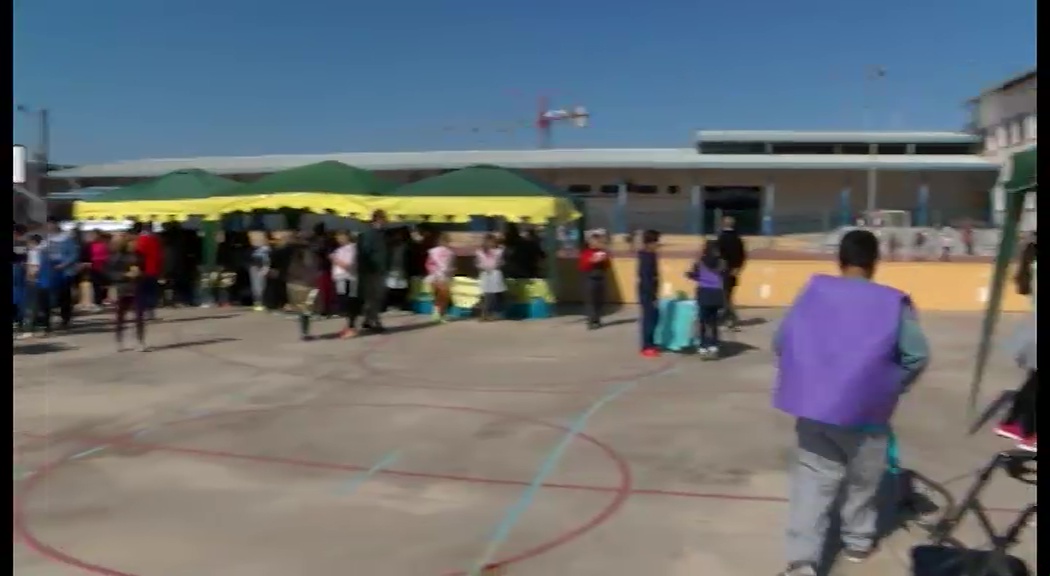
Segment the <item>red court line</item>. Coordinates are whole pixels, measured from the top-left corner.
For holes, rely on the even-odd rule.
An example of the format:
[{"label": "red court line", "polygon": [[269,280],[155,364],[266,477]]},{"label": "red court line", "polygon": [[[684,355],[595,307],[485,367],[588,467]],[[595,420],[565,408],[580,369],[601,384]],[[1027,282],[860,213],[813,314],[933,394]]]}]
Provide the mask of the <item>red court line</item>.
[{"label": "red court line", "polygon": [[[244,454],[226,451],[139,442],[134,440],[116,440],[109,438],[74,437],[65,439],[96,444],[107,443],[119,446],[132,446],[148,450],[206,458],[222,459],[344,472],[357,472],[368,470],[367,466],[284,457]],[[633,488],[630,495],[655,496],[728,501],[788,503],[787,497],[762,495],[691,491],[686,490]],[[482,485],[525,487],[529,485],[529,481],[392,469],[382,469],[376,474],[396,477],[450,481]],[[620,487],[551,482],[542,484],[542,488],[595,493],[618,493]],[[992,507],[988,511],[1002,513],[1020,513],[1021,509]],[[42,439],[46,436],[20,433],[28,437]]]},{"label": "red court line", "polygon": [[[576,437],[595,446],[614,464],[619,480],[619,489],[605,490],[614,494],[612,500],[594,516],[577,527],[510,557],[493,562],[487,568],[505,567],[543,554],[605,524],[621,509],[633,492],[631,468],[618,453],[607,445],[585,433],[578,433]],[[74,460],[70,456],[44,465],[27,478],[15,493],[14,506],[14,522],[15,536],[27,546],[45,558],[92,573],[107,576],[137,576],[104,566],[90,563],[66,553],[36,538],[30,527],[25,505],[34,489],[54,470]],[[394,404],[360,403],[342,405],[379,408],[423,408],[458,411],[499,417],[510,420],[517,420],[568,432],[566,427],[525,416],[472,407],[417,404]],[[272,463],[325,468],[338,470],[360,470],[361,467],[320,463],[300,460],[259,457],[175,447],[157,447],[153,449],[201,455],[205,452],[211,452],[213,456]],[[311,407],[307,405],[292,405],[278,407],[216,412],[203,417],[185,419],[165,424],[172,426],[228,415],[297,409]],[[103,439],[93,438],[95,444],[102,442],[112,445],[149,446],[135,442],[132,435],[125,435]],[[463,570],[443,572],[441,576],[466,576]],[[26,437],[42,439],[52,436],[21,433]],[[75,441],[80,437],[66,436],[62,440]],[[401,475],[423,476],[422,474],[405,472]]]}]

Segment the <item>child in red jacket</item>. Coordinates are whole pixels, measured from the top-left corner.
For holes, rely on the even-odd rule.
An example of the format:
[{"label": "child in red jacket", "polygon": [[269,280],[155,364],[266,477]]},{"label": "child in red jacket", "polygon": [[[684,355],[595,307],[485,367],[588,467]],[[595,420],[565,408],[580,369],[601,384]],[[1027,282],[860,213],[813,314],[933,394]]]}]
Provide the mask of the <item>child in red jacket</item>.
[{"label": "child in red jacket", "polygon": [[601,327],[601,319],[605,296],[606,275],[609,267],[609,255],[604,235],[600,232],[592,232],[587,237],[587,246],[579,253],[579,269],[583,274],[584,298],[588,329],[593,330]]}]

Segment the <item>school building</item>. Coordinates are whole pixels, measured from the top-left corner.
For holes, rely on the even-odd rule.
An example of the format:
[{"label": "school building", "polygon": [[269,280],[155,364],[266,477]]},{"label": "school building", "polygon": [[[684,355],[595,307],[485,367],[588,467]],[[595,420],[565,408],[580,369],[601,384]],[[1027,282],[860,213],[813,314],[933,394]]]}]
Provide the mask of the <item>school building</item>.
[{"label": "school building", "polygon": [[196,168],[238,179],[253,179],[270,172],[326,160],[337,160],[403,183],[474,164],[491,164],[519,170],[564,188],[577,196],[591,226],[619,232],[641,228],[656,228],[672,234],[711,232],[716,214],[734,214],[743,233],[781,234],[827,230],[852,221],[860,213],[873,210],[899,211],[912,225],[931,225],[963,218],[989,221],[993,207],[990,193],[996,182],[1000,163],[981,154],[982,137],[970,133],[945,132],[698,131],[693,148],[492,150],[215,157],[134,160],[98,165],[86,165],[50,172],[51,187],[119,186],[181,169]]},{"label": "school building", "polygon": [[[1003,166],[1015,153],[1037,146],[1037,71],[1032,69],[992,86],[968,102],[971,110],[971,130],[983,139],[983,156]],[[1000,223],[1005,210],[1005,194],[1001,186],[1009,177],[1008,170],[1004,170],[992,193],[992,208],[993,220],[996,224]],[[1036,195],[1028,195],[1025,200],[1025,209],[1021,224],[1022,229],[1035,231],[1037,216]]]}]

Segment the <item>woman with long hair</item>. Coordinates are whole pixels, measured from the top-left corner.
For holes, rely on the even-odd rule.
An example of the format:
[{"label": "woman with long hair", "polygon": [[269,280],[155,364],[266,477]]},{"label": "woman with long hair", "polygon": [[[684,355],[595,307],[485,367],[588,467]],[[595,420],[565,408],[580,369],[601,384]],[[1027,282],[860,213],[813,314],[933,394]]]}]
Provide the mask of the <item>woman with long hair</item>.
[{"label": "woman with long hair", "polygon": [[346,319],[346,326],[339,334],[340,338],[346,339],[356,336],[356,322],[361,313],[361,301],[358,295],[357,250],[353,235],[348,231],[341,231],[336,234],[336,241],[338,246],[329,257],[331,264],[331,274],[335,287],[334,291],[338,299],[341,310]]},{"label": "woman with long hair", "polygon": [[707,242],[687,276],[696,283],[697,325],[697,333],[699,341],[699,353],[702,359],[713,359],[718,357],[720,344],[718,326],[720,312],[726,302],[724,275],[726,267],[721,255],[719,241],[711,240]]},{"label": "woman with long hair", "polygon": [[479,288],[482,294],[481,307],[479,319],[483,321],[490,321],[500,314],[503,295],[508,290],[501,270],[502,262],[502,251],[494,234],[489,233],[484,236],[483,245],[475,252],[475,263],[478,270],[478,278]]}]

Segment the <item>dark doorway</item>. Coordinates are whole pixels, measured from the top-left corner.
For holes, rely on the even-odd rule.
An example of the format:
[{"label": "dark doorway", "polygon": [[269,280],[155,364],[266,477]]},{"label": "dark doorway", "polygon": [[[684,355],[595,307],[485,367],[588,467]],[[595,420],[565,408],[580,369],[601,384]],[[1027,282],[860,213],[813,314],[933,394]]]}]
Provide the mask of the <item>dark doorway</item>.
[{"label": "dark doorway", "polygon": [[703,230],[708,233],[714,233],[717,229],[717,221],[719,217],[732,216],[736,219],[736,229],[743,235],[756,235],[761,233],[761,214],[762,186],[705,186],[703,192]]}]

